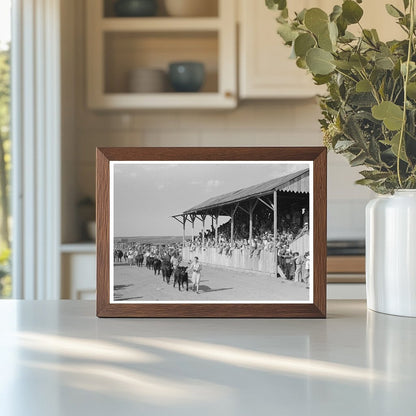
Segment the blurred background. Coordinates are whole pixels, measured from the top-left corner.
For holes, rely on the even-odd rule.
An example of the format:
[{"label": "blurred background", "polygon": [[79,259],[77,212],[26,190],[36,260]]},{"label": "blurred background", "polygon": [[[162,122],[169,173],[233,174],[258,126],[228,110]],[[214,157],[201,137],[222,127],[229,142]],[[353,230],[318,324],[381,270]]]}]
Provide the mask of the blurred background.
[{"label": "blurred background", "polygon": [[[291,52],[276,34],[275,13],[268,10],[262,0],[53,0],[49,2],[0,0],[0,276],[2,297],[93,299],[95,295],[95,147],[112,146],[322,146],[322,136],[318,121],[320,113],[316,95],[323,92],[289,57]],[[354,184],[359,174],[342,158],[330,153],[328,161],[328,294],[334,298],[364,298],[364,225],[365,205],[374,195],[366,188]],[[383,7],[378,7],[377,0],[366,0],[364,26],[377,28],[381,37],[400,36]],[[288,1],[289,10],[316,6],[329,11],[338,2],[331,0]]]}]

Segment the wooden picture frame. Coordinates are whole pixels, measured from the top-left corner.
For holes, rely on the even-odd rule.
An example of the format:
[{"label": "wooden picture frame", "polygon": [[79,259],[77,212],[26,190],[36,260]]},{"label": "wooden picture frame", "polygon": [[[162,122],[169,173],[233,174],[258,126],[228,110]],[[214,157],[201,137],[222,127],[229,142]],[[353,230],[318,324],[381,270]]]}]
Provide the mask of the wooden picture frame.
[{"label": "wooden picture frame", "polygon": [[[326,193],[327,181],[327,150],[323,147],[250,147],[228,148],[97,148],[96,154],[97,160],[96,192],[97,208],[97,317],[141,317],[236,318],[326,318],[326,251],[327,197]],[[110,244],[110,235],[113,230],[110,205],[114,184],[112,166],[126,164],[141,165],[147,163],[154,163],[159,167],[159,162],[171,165],[193,165],[214,163],[219,166],[235,164],[279,164],[284,165],[308,163],[310,167],[308,174],[309,188],[302,194],[308,194],[308,209],[313,215],[308,226],[306,222],[307,236],[311,235],[310,244],[311,255],[307,252],[304,259],[311,258],[310,275],[314,277],[309,290],[310,295],[309,300],[302,302],[264,301],[202,302],[173,302],[155,301],[143,303],[139,301],[134,303],[114,300],[114,281],[110,287],[110,263],[114,270],[113,255],[113,243]],[[301,186],[301,179],[296,179],[279,186],[275,185],[269,196],[263,202],[274,207],[274,234],[269,238],[273,242],[270,249],[272,253],[277,253],[276,234],[278,219],[278,205],[272,203],[278,192],[287,195],[300,195],[293,186]],[[181,214],[177,212],[172,213],[183,217],[184,225],[189,221],[186,211]],[[216,219],[215,240],[213,244],[218,243],[218,213]],[[280,277],[279,260],[277,260],[274,278]],[[248,198],[261,199],[263,194],[254,194],[243,200],[251,202]],[[183,256],[185,256],[185,236],[184,232]],[[233,201],[228,204],[236,204],[238,209],[240,202]],[[233,228],[231,228],[231,245],[233,240]],[[199,250],[208,250],[202,244]],[[206,233],[204,224],[202,240]],[[205,204],[202,209],[209,210]],[[300,257],[299,252],[293,255]],[[293,260],[296,269],[296,260]],[[297,234],[302,235],[303,230]]]}]

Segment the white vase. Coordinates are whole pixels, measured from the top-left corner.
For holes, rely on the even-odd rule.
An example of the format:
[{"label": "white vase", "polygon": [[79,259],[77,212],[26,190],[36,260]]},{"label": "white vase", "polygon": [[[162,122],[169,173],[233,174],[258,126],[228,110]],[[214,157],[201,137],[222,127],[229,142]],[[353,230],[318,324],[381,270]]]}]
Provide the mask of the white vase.
[{"label": "white vase", "polygon": [[416,317],[416,190],[397,190],[393,196],[381,196],[369,202],[366,209],[366,274],[367,304],[369,309],[379,312],[396,315]]}]

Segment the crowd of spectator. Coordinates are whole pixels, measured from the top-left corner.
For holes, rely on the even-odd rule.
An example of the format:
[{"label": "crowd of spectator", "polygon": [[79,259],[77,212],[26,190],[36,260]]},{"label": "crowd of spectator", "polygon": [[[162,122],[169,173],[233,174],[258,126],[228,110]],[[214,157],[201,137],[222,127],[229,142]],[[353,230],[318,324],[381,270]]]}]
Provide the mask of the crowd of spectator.
[{"label": "crowd of spectator", "polygon": [[277,231],[276,243],[274,240],[274,236],[272,231],[263,226],[253,228],[253,237],[250,241],[248,237],[248,231],[242,226],[236,228],[234,239],[231,239],[231,225],[229,221],[218,228],[218,242],[214,229],[206,230],[204,234],[201,232],[191,240],[187,240],[186,244],[190,249],[191,252],[198,250],[204,250],[208,248],[215,248],[218,254],[223,254],[231,257],[236,249],[245,252],[250,258],[259,257],[262,252],[273,252],[277,249],[278,274],[287,279],[302,282],[306,282],[307,278],[304,276],[309,276],[308,268],[309,258],[309,253],[300,254],[291,250],[290,246],[293,241],[308,233],[309,227],[306,221],[302,228],[296,224],[287,224],[283,221],[280,222],[285,226],[280,226]]}]

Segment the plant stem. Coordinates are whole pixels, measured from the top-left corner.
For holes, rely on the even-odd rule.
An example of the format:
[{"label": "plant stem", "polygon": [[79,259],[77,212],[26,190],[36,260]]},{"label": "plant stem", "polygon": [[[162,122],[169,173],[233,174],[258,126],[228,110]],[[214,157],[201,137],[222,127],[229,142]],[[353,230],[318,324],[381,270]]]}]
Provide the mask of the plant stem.
[{"label": "plant stem", "polygon": [[379,103],[380,105],[380,99],[378,95],[378,93],[374,85],[369,78],[366,73],[364,68],[363,67],[361,72],[360,70],[360,74],[364,80],[367,80],[370,85],[372,94],[378,105]]},{"label": "plant stem", "polygon": [[355,83],[359,82],[358,81],[349,75],[343,72],[337,68],[335,68],[335,71],[349,79]]},{"label": "plant stem", "polygon": [[404,78],[404,96],[403,113],[402,124],[400,132],[400,136],[398,149],[397,160],[397,170],[398,180],[400,188],[404,188],[403,187],[400,170],[400,159],[404,138],[407,118],[406,114],[407,108],[407,86],[409,78],[409,73],[410,65],[412,54],[413,46],[414,28],[415,24],[414,19],[414,0],[410,0],[410,27],[409,34],[408,51],[406,65],[406,70]]}]

